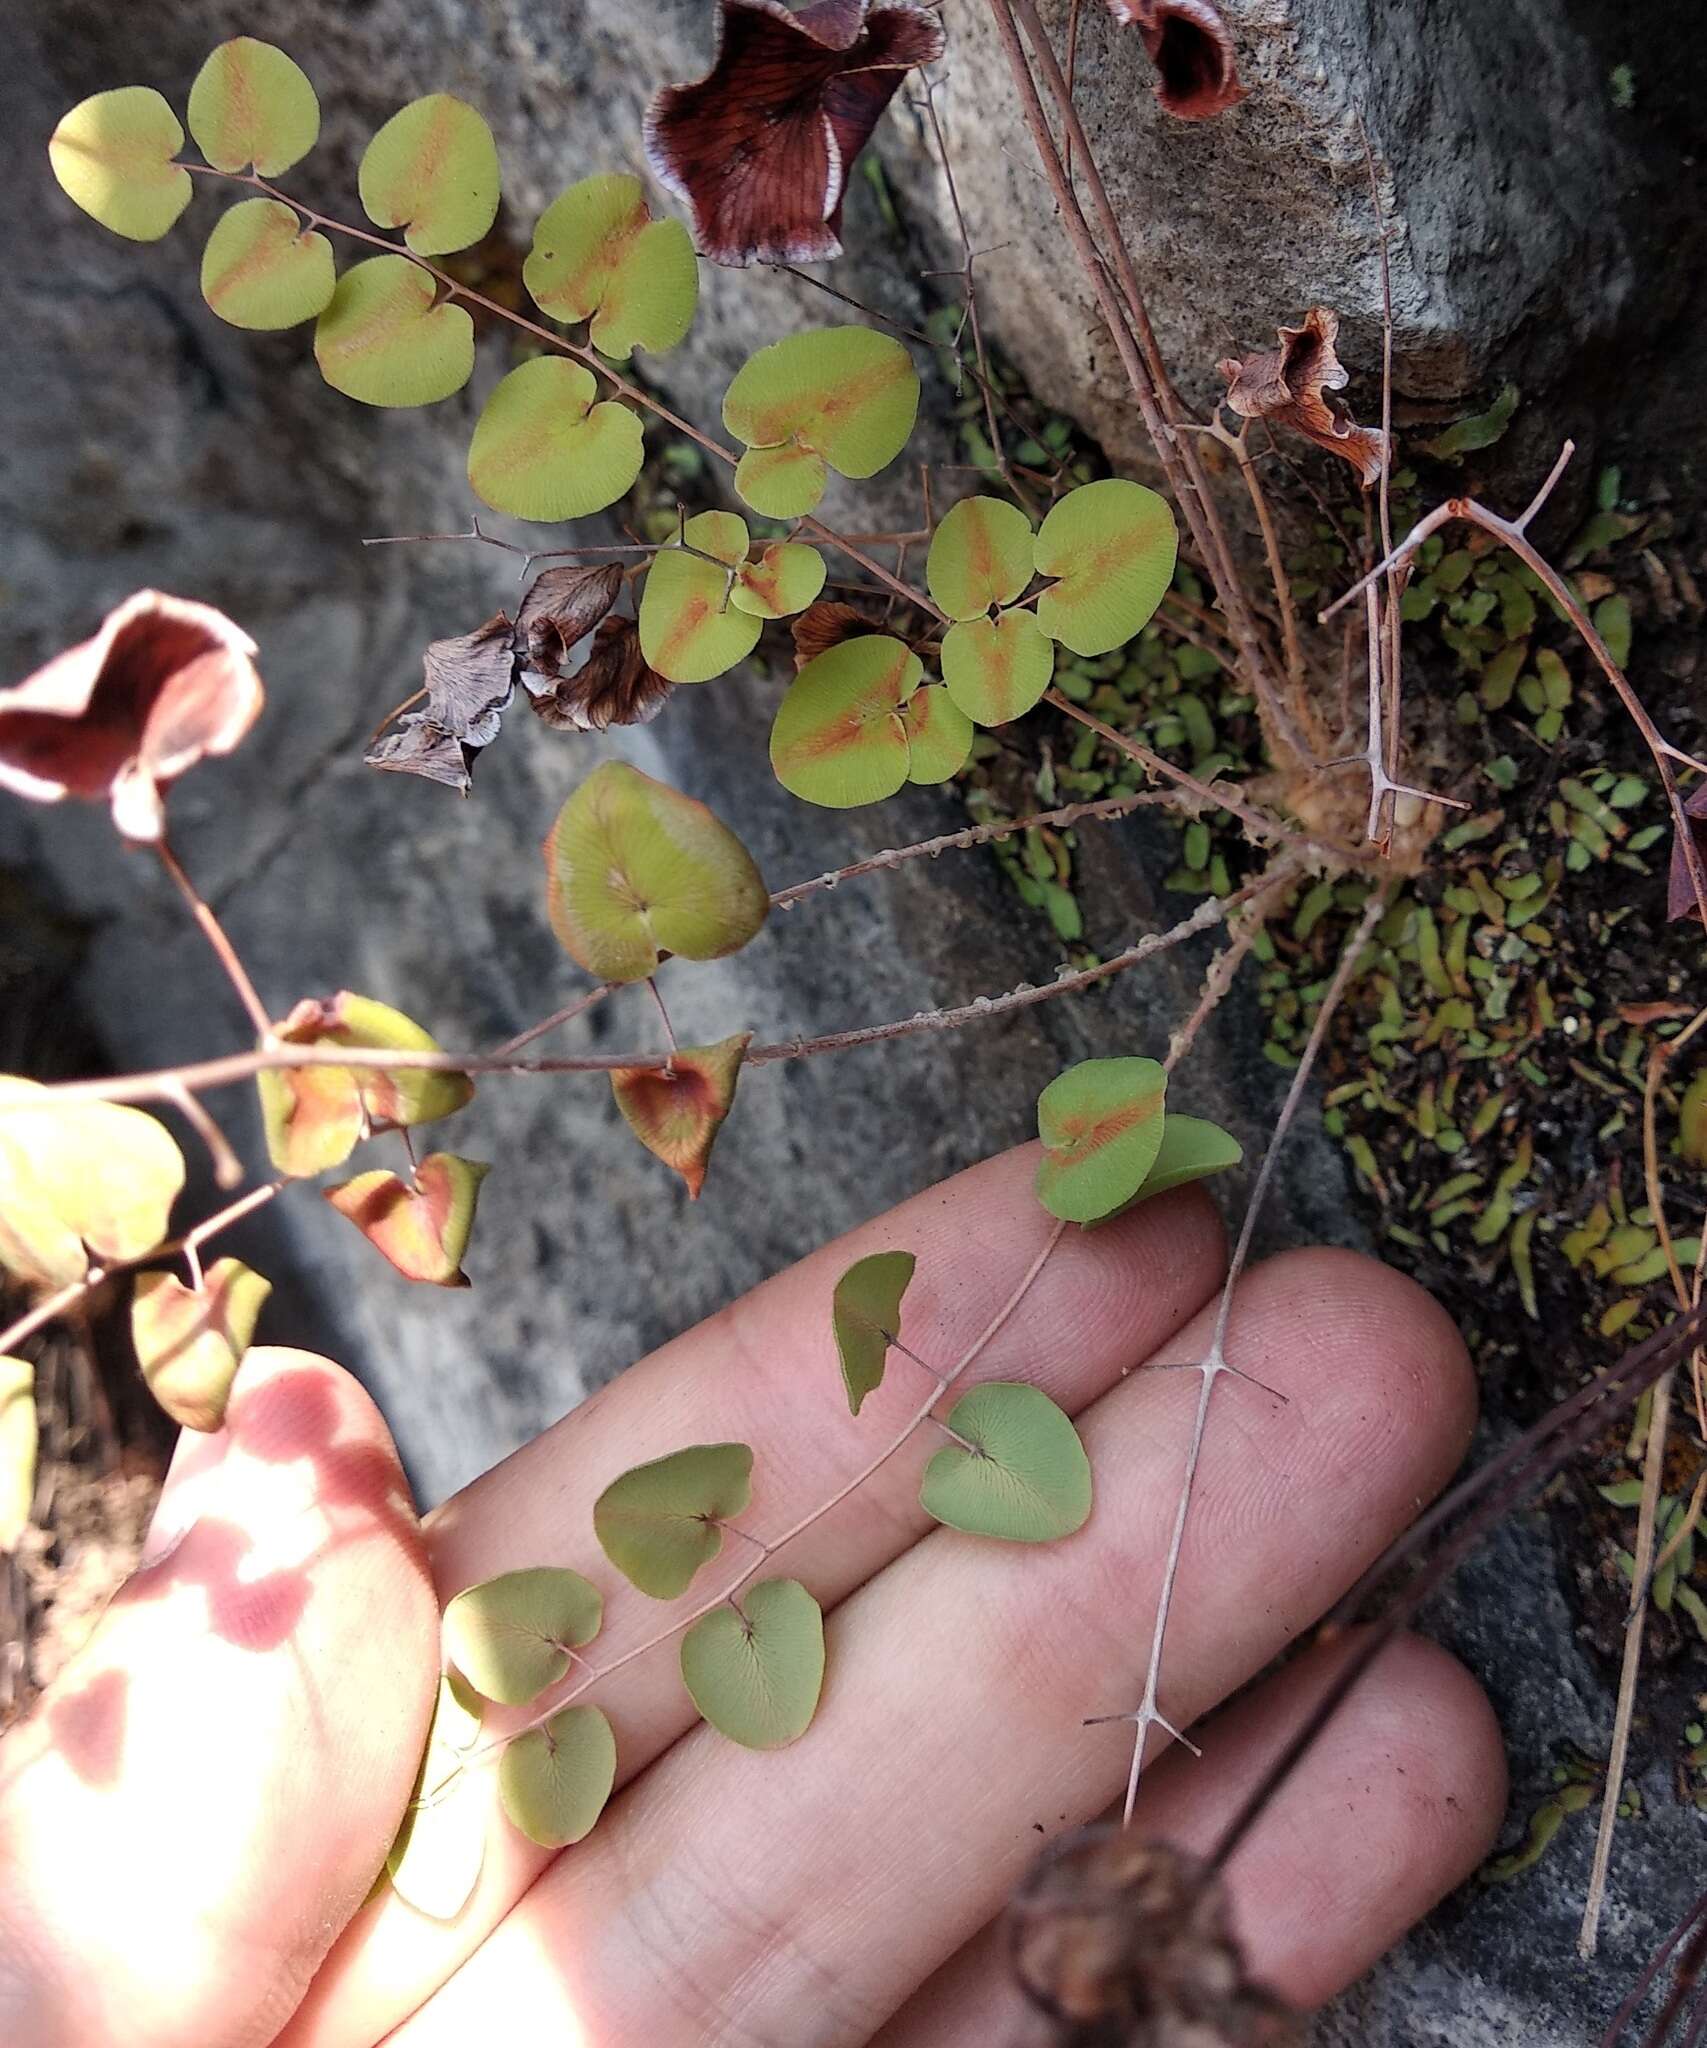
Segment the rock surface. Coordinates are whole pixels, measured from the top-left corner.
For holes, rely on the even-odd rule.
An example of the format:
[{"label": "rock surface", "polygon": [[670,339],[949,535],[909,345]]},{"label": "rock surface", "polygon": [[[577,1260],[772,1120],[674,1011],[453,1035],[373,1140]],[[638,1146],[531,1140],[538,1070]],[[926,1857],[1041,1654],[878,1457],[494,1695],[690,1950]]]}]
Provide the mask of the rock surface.
[{"label": "rock surface", "polygon": [[[603,747],[535,729],[519,709],[467,803],[360,766],[363,737],[416,684],[422,643],[481,621],[514,588],[507,559],[478,547],[359,549],[361,535],[459,527],[470,509],[461,463],[473,398],[410,415],[370,414],[323,389],[300,336],[239,337],[200,307],[193,227],[149,250],[113,242],[72,211],[47,180],[39,145],[64,105],[118,81],[153,82],[178,100],[208,46],[256,22],[239,0],[66,0],[32,12],[0,81],[10,318],[0,502],[8,537],[0,668],[16,675],[148,582],[221,604],[257,635],[272,696],[263,726],[234,761],[199,771],[173,802],[178,837],[272,1001],[349,986],[408,1008],[451,1045],[489,1045],[542,1015],[578,985],[543,923],[537,845],[559,801]],[[454,1141],[500,1162],[485,1191],[470,1296],[411,1291],[309,1194],[281,1203],[256,1241],[281,1283],[267,1334],[328,1345],[361,1367],[392,1416],[424,1495],[442,1495],[652,1345],[818,1242],[957,1166],[1027,1134],[1035,1092],[1069,1057],[1156,1046],[1201,966],[1201,948],[1090,1002],[749,1077],[697,1209],[625,1135],[602,1083],[488,1083]],[[1592,202],[1620,167],[1592,48],[1554,7],[1227,0],[1254,98],[1224,129],[1163,127],[1136,44],[1084,9],[1092,122],[1157,285],[1157,322],[1184,362],[1203,364],[1321,296],[1342,307],[1366,363],[1379,285],[1354,114],[1364,111],[1395,215],[1402,381],[1433,397],[1608,330],[1630,290],[1627,228]],[[402,99],[443,87],[479,103],[497,129],[518,222],[576,175],[638,160],[638,113],[653,84],[699,70],[710,32],[700,1],[543,9],[507,0],[301,0],[281,34],[322,84],[326,137],[295,189],[347,209],[360,143]],[[835,1029],[1046,976],[1057,951],[974,856],[850,886],[793,912],[737,961],[673,977],[671,1005],[683,1035]],[[117,1063],[163,1063],[239,1043],[243,1022],[157,875],[115,849],[98,815],[0,810],[0,857],[95,932],[76,1000]],[[1580,1830],[1528,1885],[1452,1912],[1351,2003],[1323,2039],[1379,2043],[1507,2041],[1583,2048],[1610,2001],[1569,1975],[1569,1908],[1582,1886]],[[977,240],[1015,244],[983,272],[990,324],[1039,389],[1123,446],[1123,417],[1015,125],[979,5],[956,0],[948,119]],[[771,782],[763,742],[781,677],[750,675],[679,695],[660,724],[611,745],[737,819],[773,884],[954,823],[950,801],[920,793],[871,813],[828,816],[792,803]],[[1605,1696],[1575,1651],[1544,1530],[1514,1531],[1444,1616],[1506,1708],[1522,1788],[1535,1789],[1560,1733],[1604,1744]],[[897,257],[869,187],[855,184],[843,288],[916,319],[914,270],[950,255],[938,179],[904,113],[883,142],[892,188],[917,246]],[[754,343],[833,308],[786,277],[710,274],[694,345],[659,367],[671,400],[702,419]],[[1146,879],[1142,831],[1122,826],[1097,843],[1087,882],[1095,944],[1108,949],[1176,912]],[[1255,1053],[1254,1013],[1235,1006],[1194,1104],[1259,1139],[1282,1082]],[[1623,1983],[1670,1914],[1682,1839],[1644,1868],[1643,1838],[1629,1853],[1603,1984]],[[1304,1131],[1277,1232],[1360,1242],[1335,1152]],[[651,1025],[638,997],[597,1012],[568,1044],[633,1044]],[[883,519],[912,516],[898,483],[877,499]],[[487,344],[482,389],[503,367],[502,344]]]}]

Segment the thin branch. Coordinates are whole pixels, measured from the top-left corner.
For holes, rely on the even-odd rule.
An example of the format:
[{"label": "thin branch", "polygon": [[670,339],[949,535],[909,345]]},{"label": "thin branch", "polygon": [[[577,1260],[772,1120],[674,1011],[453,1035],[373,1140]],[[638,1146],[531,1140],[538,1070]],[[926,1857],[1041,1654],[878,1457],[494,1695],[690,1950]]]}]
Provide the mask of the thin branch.
[{"label": "thin branch", "polygon": [[1240,966],[1263,930],[1273,906],[1269,899],[1271,892],[1277,895],[1296,878],[1294,870],[1275,873],[1271,887],[1248,900],[1243,914],[1231,928],[1229,940],[1211,964],[1193,1012],[1171,1033],[1163,1066],[1170,1074],[1187,1055],[1203,1026],[1231,989]]},{"label": "thin branch", "polygon": [[1132,1820],[1150,1730],[1156,1726],[1178,1739],[1178,1732],[1159,1711],[1158,1696],[1167,1630],[1215,1383],[1225,1372],[1238,1370],[1226,1360],[1225,1344],[1235,1290],[1246,1264],[1257,1220],[1285,1140],[1335,1013],[1388,902],[1388,889],[1375,889],[1346,945],[1326,991],[1278,1117],[1275,1132],[1256,1176],[1220,1298],[1207,1356],[1195,1364],[1202,1381],[1154,1620],[1143,1699],[1131,1718],[1137,1725],[1123,1813],[1123,1825]]},{"label": "thin branch", "polygon": [[519,1033],[495,1049],[495,1057],[510,1057],[523,1048],[585,1013],[625,984],[606,982],[584,993],[534,1025]]},{"label": "thin branch", "polygon": [[272,1022],[233,945],[214,912],[194,886],[166,839],[162,837],[156,844],[156,850],[165,870],[179,890],[245,1010],[259,1038],[265,1043],[272,1038]]}]

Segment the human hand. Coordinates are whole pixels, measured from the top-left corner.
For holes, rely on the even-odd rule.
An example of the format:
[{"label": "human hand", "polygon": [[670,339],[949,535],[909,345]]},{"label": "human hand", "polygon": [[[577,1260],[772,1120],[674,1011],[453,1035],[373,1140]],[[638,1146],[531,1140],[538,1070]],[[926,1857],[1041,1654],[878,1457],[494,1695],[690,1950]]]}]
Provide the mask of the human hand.
[{"label": "human hand", "polygon": [[[489,1837],[479,1886],[455,1923],[434,1923],[372,1884],[411,1792],[439,1668],[438,1604],[465,1585],[524,1564],[564,1563],[609,1580],[592,1535],[591,1503],[618,1471],[691,1442],[745,1437],[759,1450],[754,1526],[780,1528],[829,1496],[917,1397],[899,1358],[856,1424],[837,1395],[828,1295],[849,1260],[894,1245],[918,1252],[907,1338],[927,1359],[952,1359],[988,1320],[1045,1239],[1029,1146],[968,1171],[817,1254],[641,1363],[416,1527],[385,1425],[351,1377],[306,1353],[258,1349],[244,1362],[224,1432],[180,1443],[142,1568],[28,1722],[0,1746],[0,2037],[21,2048],[462,2048],[491,2040],[656,2048],[780,2042],[790,2048],[1003,2048],[1021,2011],[991,1924],[1045,1836],[1098,1815],[1124,1786],[1131,1730],[1082,1722],[1135,1704],[1198,1380],[1134,1367],[1201,1356],[1226,1255],[1212,1205],[1188,1188],[1066,1239],[968,1378],[1032,1379],[1079,1417],[1099,1484],[1095,1512],[1077,1537],[1032,1551],[933,1527],[915,1502],[927,1444],[916,1440],[786,1556],[826,1608],[829,1664],[818,1718],[791,1749],[756,1756],[696,1723],[667,1643],[598,1688],[619,1742],[619,1789],[592,1837],[554,1857],[506,1825],[487,1771],[458,1791],[485,1804]],[[1289,1400],[1224,1381],[1210,1423],[1168,1640],[1162,1705],[1188,1727],[1253,1676],[1320,1614],[1451,1475],[1470,1434],[1475,1390],[1460,1340],[1414,1284],[1356,1255],[1316,1250],[1277,1258],[1240,1282],[1230,1328],[1231,1358]],[[1440,1650],[1406,1639],[1384,1652],[1235,1853],[1228,1876],[1254,1973],[1306,2006],[1358,1976],[1485,1853],[1504,1810],[1504,1762],[1490,1710],[1469,1676]],[[1172,1753],[1146,1773],[1135,1824],[1192,1846],[1207,1844],[1330,1677],[1334,1651],[1314,1648],[1195,1732],[1203,1761]],[[616,1588],[599,1647],[615,1654],[657,1632],[658,1610]]]}]

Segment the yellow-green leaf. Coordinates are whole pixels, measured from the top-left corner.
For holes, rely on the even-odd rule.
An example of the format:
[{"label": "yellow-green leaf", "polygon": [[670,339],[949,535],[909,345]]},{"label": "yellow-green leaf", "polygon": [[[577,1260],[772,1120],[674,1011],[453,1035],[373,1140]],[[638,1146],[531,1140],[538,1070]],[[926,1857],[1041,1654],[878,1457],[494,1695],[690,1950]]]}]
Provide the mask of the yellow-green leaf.
[{"label": "yellow-green leaf", "polygon": [[34,1082],[0,1076],[0,1262],[27,1282],[57,1289],[83,1278],[91,1250],[102,1263],[139,1259],[166,1239],[173,1202],[184,1184],[184,1163],[174,1140],[162,1124],[139,1109],[96,1101],[64,1100]]},{"label": "yellow-green leaf", "polygon": [[598,384],[589,370],[555,355],[525,363],[505,376],[491,394],[475,430],[468,455],[469,482],[488,505],[519,518],[553,523],[585,516],[615,502],[631,488],[640,471],[644,453],[641,421],[629,407],[611,400],[596,403]]},{"label": "yellow-green leaf", "polygon": [[78,206],[111,231],[138,242],[156,241],[167,233],[189,203],[192,191],[191,174],[173,161],[186,137],[168,102],[154,88],[125,87],[99,93],[79,103],[62,118],[49,141],[50,166],[59,185]]},{"label": "yellow-green leaf", "polygon": [[819,1604],[799,1580],[776,1579],[759,1582],[741,1595],[739,1608],[722,1604],[702,1617],[684,1634],[680,1654],[682,1677],[697,1709],[710,1725],[743,1747],[766,1751],[791,1744],[808,1729],[820,1699],[825,1661],[823,1618]]},{"label": "yellow-green leaf", "polygon": [[888,1350],[898,1337],[901,1302],[915,1272],[916,1256],[907,1250],[870,1254],[847,1269],[836,1284],[832,1299],[832,1329],[851,1413],[857,1416],[865,1398],[882,1383]]},{"label": "yellow-green leaf", "polygon": [[499,1790],[504,1811],[514,1826],[539,1846],[556,1849],[578,1843],[592,1830],[608,1800],[614,1781],[617,1760],[614,1736],[605,1715],[592,1706],[570,1706],[552,1717],[545,1725],[510,1740],[499,1762]]},{"label": "yellow-green leaf", "polygon": [[952,625],[941,643],[941,663],[944,682],[955,705],[978,725],[995,726],[1022,715],[1039,701],[1053,679],[1054,647],[1028,610],[1009,610],[994,618],[977,618]]},{"label": "yellow-green leaf", "polygon": [[208,1433],[222,1427],[232,1382],[252,1339],[259,1314],[272,1289],[272,1283],[236,1259],[224,1258],[206,1270],[201,1288],[192,1290],[168,1272],[146,1272],[136,1276],[131,1321],[133,1344],[144,1379],[161,1408],[183,1427]]},{"label": "yellow-green leaf", "polygon": [[34,1390],[34,1367],[27,1359],[0,1356],[0,1555],[15,1551],[29,1522],[34,1493],[38,1444],[38,1421]]},{"label": "yellow-green leaf", "polygon": [[641,650],[651,668],[677,683],[706,681],[728,671],[751,652],[762,632],[762,618],[736,602],[736,579],[729,572],[738,572],[746,557],[749,535],[744,520],[729,512],[706,512],[686,521],[682,537],[687,546],[666,546],[652,559],[637,612]]},{"label": "yellow-green leaf", "polygon": [[566,1675],[575,1652],[596,1636],[602,1624],[603,1604],[598,1588],[577,1572],[562,1567],[530,1567],[507,1572],[466,1589],[448,1602],[443,1619],[443,1640],[450,1660],[479,1695],[501,1704],[520,1705],[529,1702]]},{"label": "yellow-green leaf", "polygon": [[606,761],[568,798],[545,844],[549,920],[565,948],[577,962],[602,980],[633,981],[652,975],[667,953],[702,961],[736,952],[756,935],[769,913],[769,896],[759,871],[740,841],[704,805],[618,761]]},{"label": "yellow-green leaf", "polygon": [[920,1492],[921,1505],[939,1522],[964,1532],[1013,1542],[1046,1543],[1075,1533],[1088,1518],[1092,1504],[1092,1476],[1084,1447],[1069,1417],[1037,1387],[1021,1383],[990,1382],[974,1389],[952,1407],[946,1425],[972,1448],[951,1445],[936,1453],[927,1465]]},{"label": "yellow-green leaf", "polygon": [[1059,579],[1037,597],[1036,614],[1041,630],[1083,657],[1113,651],[1134,636],[1155,612],[1172,579],[1177,553],[1177,529],[1170,507],[1155,491],[1122,479],[1104,479],[1068,492],[1046,515],[1035,541],[1035,566],[1040,574]]},{"label": "yellow-green leaf", "polygon": [[409,1184],[389,1170],[374,1170],[323,1190],[326,1201],[350,1220],[406,1279],[458,1289],[471,1285],[461,1266],[472,1230],[480,1186],[489,1166],[451,1154],[433,1154],[420,1161]]},{"label": "yellow-green leaf", "polygon": [[778,708],[770,738],[770,759],[778,781],[795,796],[827,807],[850,808],[894,795],[908,778],[911,751],[902,712],[921,682],[922,662],[903,642],[886,635],[857,635],[806,662]]},{"label": "yellow-green leaf", "polygon": [[823,556],[814,548],[800,543],[777,542],[767,545],[756,559],[743,562],[732,595],[733,605],[765,621],[802,613],[818,598],[827,576]]},{"label": "yellow-green leaf", "polygon": [[347,396],[381,408],[432,404],[459,391],[472,373],[474,357],[473,323],[466,309],[448,302],[436,303],[434,281],[404,256],[383,256],[359,263],[343,274],[316,325],[314,352],[324,381]]},{"label": "yellow-green leaf", "polygon": [[975,734],[971,721],[952,701],[949,693],[941,684],[931,683],[915,689],[900,714],[909,746],[908,781],[928,785],[943,783],[962,770],[970,759]]},{"label": "yellow-green leaf", "polygon": [[699,1198],[712,1145],[730,1109],[751,1032],[741,1032],[709,1046],[676,1049],[668,1068],[613,1069],[612,1087],[621,1115],[642,1144],[683,1178],[690,1200]]},{"label": "yellow-green leaf", "polygon": [[724,1539],[721,1523],[742,1513],[749,1504],[753,1450],[744,1443],[696,1445],[634,1467],[605,1488],[594,1505],[595,1534],[609,1561],[642,1592],[659,1600],[672,1600],[684,1593],[698,1571],[718,1556]]},{"label": "yellow-green leaf", "polygon": [[219,219],[208,241],[201,266],[201,290],[212,311],[237,328],[259,331],[281,330],[318,316],[330,302],[337,284],[332,247],[323,235],[305,229],[293,208],[266,197],[239,202]]},{"label": "yellow-green leaf", "polygon": [[1174,1188],[1230,1169],[1241,1163],[1242,1148],[1230,1133],[1208,1120],[1168,1111],[1164,1117],[1160,1147],[1134,1198],[1143,1201]]},{"label": "yellow-green leaf", "polygon": [[569,187],[540,215],[523,271],[524,284],[539,306],[552,317],[569,324],[590,320],[589,340],[605,355],[620,359],[637,346],[658,354],[678,345],[690,327],[698,298],[697,262],[687,229],[673,219],[653,220],[640,180],[624,172],[588,177]]},{"label": "yellow-green leaf", "polygon": [[187,110],[189,128],[208,162],[223,171],[238,172],[252,166],[261,176],[271,178],[289,169],[313,148],[320,130],[320,108],[309,78],[285,52],[266,42],[244,35],[221,44],[210,54],[191,87]]},{"label": "yellow-green leaf", "polygon": [[926,565],[927,586],[934,601],[951,620],[973,620],[1022,596],[1033,575],[1034,534],[1029,519],[1014,504],[986,496],[974,496],[956,503],[941,521],[931,542]]},{"label": "yellow-green leaf", "polygon": [[1082,1060],[1047,1086],[1038,1100],[1038,1127],[1044,1150],[1034,1182],[1038,1198],[1051,1214],[1072,1222],[1092,1223],[1111,1215],[1132,1201],[1156,1162],[1163,1139],[1166,1072],[1156,1060],[1129,1057]]},{"label": "yellow-green leaf", "polygon": [[384,228],[404,227],[406,244],[419,255],[430,256],[460,250],[480,241],[492,228],[499,202],[500,170],[495,143],[485,119],[469,104],[441,92],[409,103],[381,127],[365,150],[358,171],[359,196],[370,220]]},{"label": "yellow-green leaf", "polygon": [[[847,477],[866,478],[886,466],[904,447],[918,413],[919,383],[910,356],[900,342],[866,327],[847,326],[797,333],[756,352],[740,370],[725,395],[724,425],[753,451],[779,451],[769,460],[748,458],[737,468],[736,487],[751,506],[768,516],[789,517],[811,511],[822,491],[822,464]],[[812,489],[814,461],[817,457],[817,490]]]}]

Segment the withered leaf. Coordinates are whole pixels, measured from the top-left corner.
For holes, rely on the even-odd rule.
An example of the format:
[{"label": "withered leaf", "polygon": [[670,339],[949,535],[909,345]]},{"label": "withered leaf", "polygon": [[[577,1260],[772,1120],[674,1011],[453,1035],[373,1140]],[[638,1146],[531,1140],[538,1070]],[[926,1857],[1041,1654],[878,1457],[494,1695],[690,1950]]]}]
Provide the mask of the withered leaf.
[{"label": "withered leaf", "polygon": [[917,0],[820,0],[794,12],[781,0],[721,0],[719,44],[712,71],[698,82],[667,86],[652,100],[645,121],[646,155],[654,175],[690,208],[700,251],[716,262],[731,265],[819,262],[839,255],[842,204],[851,168],[906,70],[941,57],[945,38],[936,12]]},{"label": "withered leaf", "polygon": [[[1668,888],[1668,922],[1701,916],[1701,909],[1682,838],[1674,829]],[[1691,822],[1690,834],[1698,866],[1707,873],[1707,781],[1683,799],[1683,812]]]},{"label": "withered leaf", "polygon": [[1205,0],[1108,0],[1115,22],[1135,26],[1159,75],[1154,95],[1165,110],[1183,121],[1217,117],[1246,97],[1246,90],[1238,80],[1233,39],[1216,9]]},{"label": "withered leaf", "polygon": [[516,638],[523,667],[549,679],[565,675],[567,654],[606,617],[622,588],[622,570],[616,563],[595,567],[561,567],[545,571],[531,583],[518,611]]},{"label": "withered leaf", "polygon": [[794,650],[794,664],[797,672],[808,662],[842,642],[855,637],[889,632],[913,645],[907,631],[897,631],[879,615],[837,601],[816,601],[791,621]]},{"label": "withered leaf", "polygon": [[1346,404],[1336,395],[1350,379],[1335,350],[1340,317],[1331,308],[1313,306],[1301,327],[1278,327],[1278,346],[1245,357],[1221,359],[1217,367],[1229,384],[1224,403],[1238,416],[1266,419],[1292,428],[1316,444],[1350,462],[1366,486],[1377,482],[1386,456],[1386,442],[1382,431],[1358,425]]},{"label": "withered leaf", "polygon": [[626,616],[604,617],[580,666],[547,671],[525,670],[523,677],[533,711],[549,726],[559,729],[602,732],[613,725],[645,724],[657,715],[675,686],[650,667],[641,650],[637,622]]},{"label": "withered leaf", "polygon": [[108,801],[119,833],[132,840],[155,842],[164,832],[164,790],[205,756],[231,753],[260,713],[264,690],[253,664],[256,644],[228,618],[213,608],[145,589],[108,614],[96,636],[66,650],[14,688],[0,691],[0,786],[35,801],[54,802],[66,796]]},{"label": "withered leaf", "polygon": [[1052,2048],[1285,2048],[1298,2040],[1298,2019],[1272,1993],[1253,1983],[1232,1928],[1225,1883],[1199,1859],[1162,1841],[1147,1840],[1130,1830],[1098,1827],[1075,1832],[1050,1845],[1023,1880],[1009,1908],[1010,1954],[1020,1989],[1047,2026]]},{"label": "withered leaf", "polygon": [[424,654],[425,711],[406,714],[365,756],[368,766],[420,775],[468,793],[473,758],[498,735],[502,714],[514,692],[515,670],[512,624],[507,614],[501,612],[471,633],[430,643]]}]

